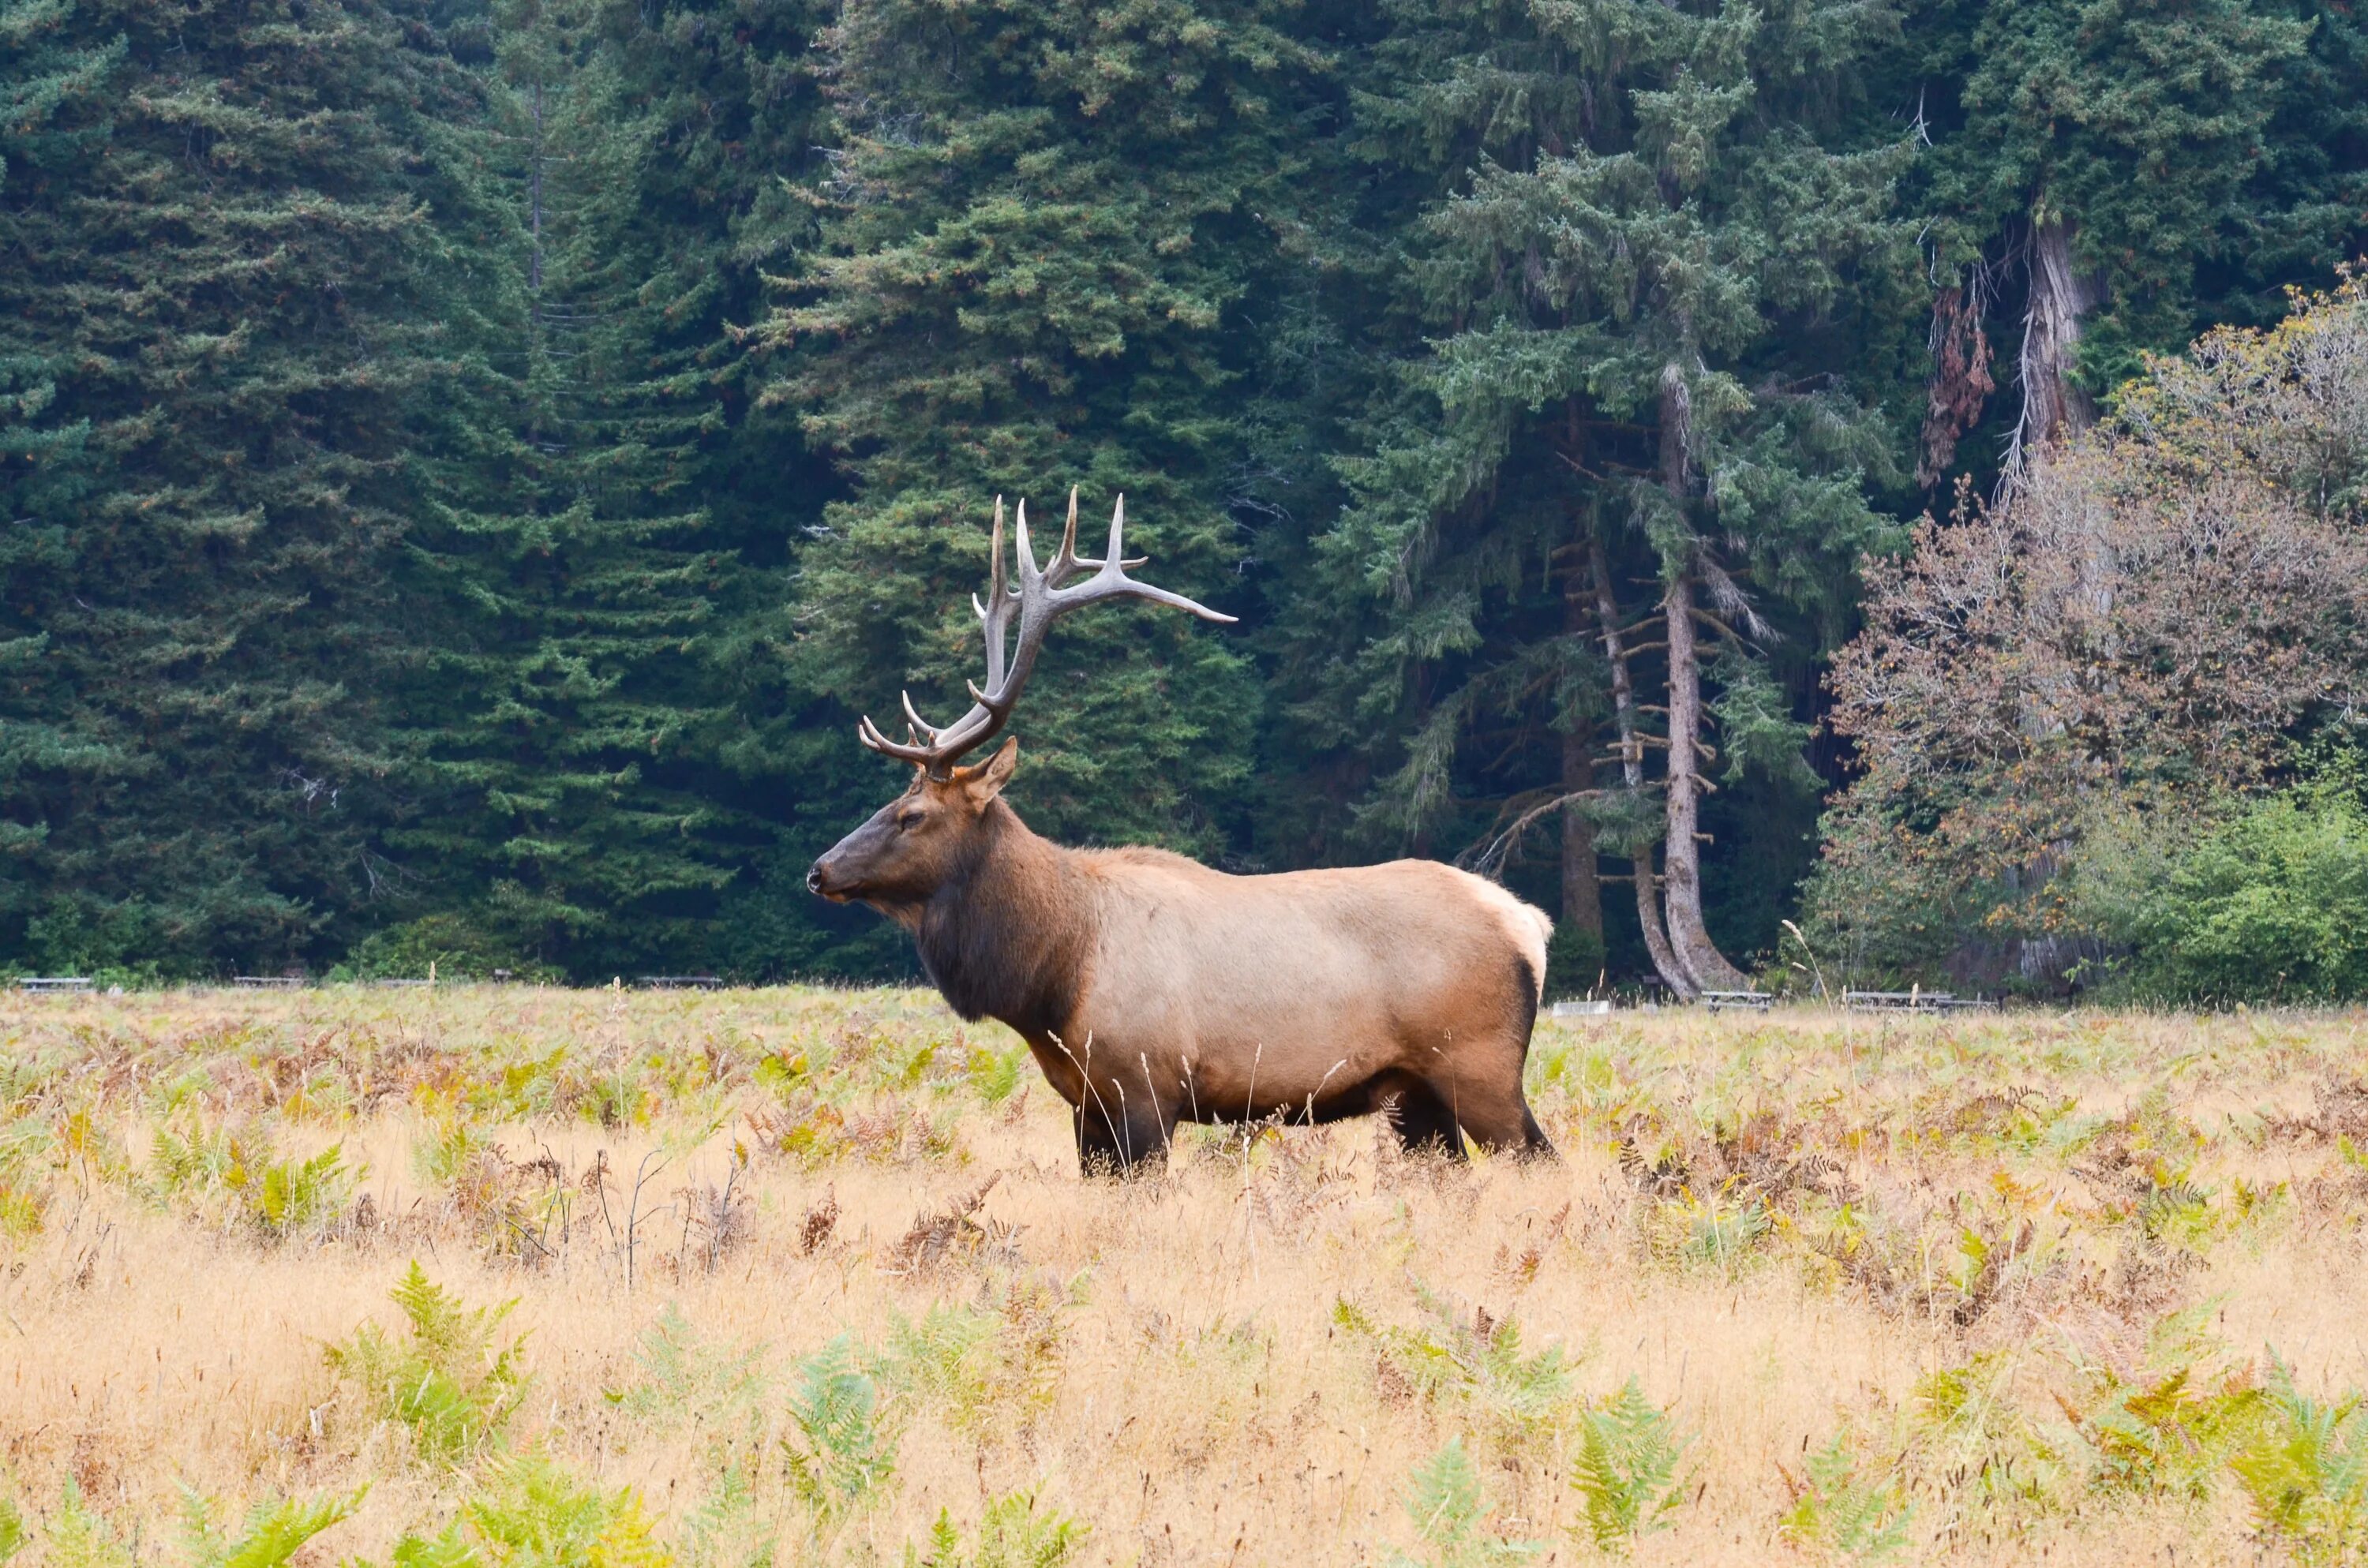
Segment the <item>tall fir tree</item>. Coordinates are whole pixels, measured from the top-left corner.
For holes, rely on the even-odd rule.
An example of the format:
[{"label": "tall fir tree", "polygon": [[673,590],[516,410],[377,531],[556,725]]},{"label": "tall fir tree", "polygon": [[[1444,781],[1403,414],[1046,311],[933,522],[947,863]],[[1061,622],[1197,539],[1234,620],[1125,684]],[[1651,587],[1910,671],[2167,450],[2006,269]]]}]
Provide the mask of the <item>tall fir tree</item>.
[{"label": "tall fir tree", "polygon": [[1388,145],[1442,153],[1453,185],[1424,220],[1407,265],[1440,335],[1412,370],[1370,454],[1343,464],[1355,500],[1320,545],[1329,603],[1364,606],[1365,646],[1333,667],[1338,688],[1302,705],[1368,716],[1338,735],[1403,734],[1404,759],[1368,807],[1374,825],[1419,845],[1482,806],[1484,859],[1506,855],[1531,827],[1560,825],[1566,984],[1595,979],[1583,937],[1600,926],[1596,842],[1632,859],[1639,934],[1664,980],[1682,993],[1744,983],[1707,929],[1698,840],[1708,760],[1808,786],[1799,717],[1770,672],[1770,648],[1828,642],[1841,630],[1851,560],[1886,533],[1868,491],[1891,472],[1892,433],[1857,393],[1886,391],[1884,305],[1906,297],[1912,233],[1893,211],[1905,142],[1863,105],[1868,67],[1896,40],[1892,13],[1861,6],[1534,6],[1517,3],[1411,6],[1369,118]]},{"label": "tall fir tree", "polygon": [[[1241,347],[1225,330],[1246,295],[1273,267],[1293,204],[1295,116],[1324,61],[1285,29],[1292,11],[1278,0],[1156,0],[1119,9],[1053,0],[978,8],[944,0],[858,0],[825,36],[843,138],[828,184],[823,246],[770,332],[797,359],[777,394],[803,410],[810,438],[837,456],[852,490],[801,559],[798,659],[818,699],[802,756],[812,776],[837,775],[840,831],[900,779],[852,744],[853,713],[894,714],[901,686],[924,708],[956,701],[982,659],[969,596],[985,579],[988,510],[996,494],[1030,501],[1042,551],[1074,485],[1098,516],[1125,495],[1132,547],[1153,558],[1161,585],[1227,604],[1241,537],[1231,506],[1247,453]],[[1015,726],[1028,750],[1015,798],[1039,829],[1073,837],[1161,842],[1206,854],[1228,846],[1256,725],[1257,692],[1240,644],[1197,624],[1121,612],[1064,623]]]},{"label": "tall fir tree", "polygon": [[428,955],[477,968],[533,964],[583,976],[633,966],[715,963],[719,903],[773,834],[734,789],[725,754],[746,742],[746,635],[735,625],[780,584],[781,539],[798,512],[764,464],[795,464],[796,444],[756,409],[749,356],[730,331],[757,313],[760,271],[792,244],[802,213],[782,190],[812,141],[817,100],[805,69],[807,17],[785,7],[692,3],[657,9],[598,0],[520,0],[494,11],[495,83],[479,211],[495,237],[481,259],[472,399],[455,405],[414,562],[446,613],[412,716],[419,757],[414,813],[386,837],[429,913],[379,937],[365,960],[415,969]]},{"label": "tall fir tree", "polygon": [[0,634],[9,668],[0,686],[0,814],[6,821],[0,949],[38,967],[120,967],[177,974],[328,956],[359,926],[382,881],[368,843],[392,763],[377,683],[411,653],[387,570],[405,526],[405,451],[414,411],[444,374],[432,210],[445,173],[427,155],[438,122],[468,114],[471,88],[430,29],[373,0],[211,0],[196,7],[117,0],[27,6],[6,11],[7,180],[0,203],[0,367],[11,394],[0,473],[6,511]]}]

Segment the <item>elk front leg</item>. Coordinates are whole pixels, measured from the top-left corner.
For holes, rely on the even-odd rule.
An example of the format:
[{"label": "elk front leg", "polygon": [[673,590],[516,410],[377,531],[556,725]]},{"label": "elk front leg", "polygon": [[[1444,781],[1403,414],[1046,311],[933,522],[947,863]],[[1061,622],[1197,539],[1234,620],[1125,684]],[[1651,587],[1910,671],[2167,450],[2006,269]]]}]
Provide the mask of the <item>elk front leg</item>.
[{"label": "elk front leg", "polygon": [[1463,1141],[1449,1105],[1425,1081],[1410,1074],[1392,1074],[1387,1081],[1375,1086],[1374,1104],[1386,1119],[1402,1149],[1409,1154],[1435,1153],[1458,1162],[1467,1158]]},{"label": "elk front leg", "polygon": [[1145,1088],[1129,1089],[1122,1082],[1088,1080],[1072,1113],[1081,1169],[1085,1175],[1132,1175],[1146,1164],[1165,1161],[1178,1118],[1176,1106],[1156,1101]]}]

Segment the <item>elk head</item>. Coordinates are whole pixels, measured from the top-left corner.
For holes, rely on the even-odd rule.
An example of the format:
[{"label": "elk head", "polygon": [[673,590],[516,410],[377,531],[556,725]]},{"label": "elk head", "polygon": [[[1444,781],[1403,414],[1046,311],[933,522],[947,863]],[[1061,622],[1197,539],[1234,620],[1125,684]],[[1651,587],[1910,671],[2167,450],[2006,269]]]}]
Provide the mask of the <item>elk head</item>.
[{"label": "elk head", "polygon": [[908,739],[892,741],[866,716],[859,724],[858,738],[866,747],[912,764],[916,772],[908,788],[816,861],[807,876],[808,890],[836,902],[859,900],[901,916],[961,871],[978,849],[978,826],[1016,768],[1019,744],[1011,738],[983,764],[956,764],[1002,730],[1030,676],[1050,625],[1062,616],[1103,600],[1133,597],[1170,606],[1212,621],[1228,623],[1235,619],[1125,574],[1145,562],[1122,558],[1123,496],[1114,507],[1105,556],[1095,560],[1076,554],[1077,497],[1073,488],[1063,541],[1050,563],[1039,569],[1030,540],[1024,501],[1017,507],[1015,584],[1006,576],[1003,501],[996,499],[986,603],[972,600],[985,631],[986,684],[970,684],[973,706],[962,718],[941,728],[921,719],[906,693],[902,699]]}]

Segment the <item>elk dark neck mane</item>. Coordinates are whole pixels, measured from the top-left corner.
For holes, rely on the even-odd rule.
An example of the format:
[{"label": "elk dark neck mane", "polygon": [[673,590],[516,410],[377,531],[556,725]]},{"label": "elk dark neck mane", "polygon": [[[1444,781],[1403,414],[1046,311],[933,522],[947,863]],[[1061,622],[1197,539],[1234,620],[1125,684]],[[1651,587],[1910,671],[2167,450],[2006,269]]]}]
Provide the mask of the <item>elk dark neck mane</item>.
[{"label": "elk dark neck mane", "polygon": [[991,801],[973,835],[968,852],[920,908],[913,928],[923,966],[950,1006],[966,1020],[993,1016],[1026,1037],[1038,1038],[1062,1030],[1070,1016],[1094,941],[1094,891],[1071,853],[1032,833],[1006,804]]}]

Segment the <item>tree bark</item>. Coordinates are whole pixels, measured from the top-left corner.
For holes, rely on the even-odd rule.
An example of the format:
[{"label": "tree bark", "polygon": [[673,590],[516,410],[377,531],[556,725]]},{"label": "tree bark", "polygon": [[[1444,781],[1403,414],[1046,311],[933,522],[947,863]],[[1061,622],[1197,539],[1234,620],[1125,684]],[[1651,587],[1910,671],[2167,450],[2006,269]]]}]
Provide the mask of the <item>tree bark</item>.
[{"label": "tree bark", "polygon": [[[1702,728],[1699,657],[1696,650],[1692,580],[1690,562],[1670,585],[1664,597],[1668,689],[1668,774],[1665,799],[1664,904],[1668,939],[1678,963],[1699,990],[1747,990],[1748,981],[1718,950],[1707,933],[1702,907],[1698,824],[1701,787],[1696,771]],[[1671,362],[1662,373],[1659,402],[1659,463],[1663,488],[1681,512],[1688,505],[1691,457],[1691,397],[1679,366]]]},{"label": "tree bark", "polygon": [[[1590,562],[1596,596],[1597,615],[1611,667],[1615,720],[1620,741],[1623,780],[1629,790],[1640,793],[1644,787],[1643,747],[1637,736],[1637,717],[1628,657],[1619,632],[1622,619],[1611,576],[1607,555],[1600,536],[1590,537]],[[1632,858],[1637,914],[1645,946],[1657,974],[1677,995],[1691,999],[1699,990],[1672,950],[1660,916],[1660,895],[1649,843]]]},{"label": "tree bark", "polygon": [[2029,302],[2019,368],[2023,394],[2022,412],[2008,462],[2014,473],[2059,441],[2088,427],[2094,420],[2094,404],[2074,379],[2083,316],[2101,301],[2102,290],[2095,277],[2083,277],[2077,269],[2071,247],[2077,225],[2060,217],[2033,227],[2029,252]]},{"label": "tree bark", "polygon": [[1702,990],[1748,990],[1748,979],[1722,956],[1708,934],[1702,915],[1698,831],[1701,786],[1696,771],[1702,723],[1699,662],[1695,641],[1691,577],[1681,575],[1669,586],[1666,598],[1669,703],[1665,856],[1665,899],[1669,941],[1679,961]]},{"label": "tree bark", "polygon": [[[1593,934],[1600,945],[1604,929],[1594,824],[1586,812],[1586,801],[1573,799],[1563,806],[1561,857],[1562,923]],[[1595,777],[1593,725],[1575,725],[1561,737],[1560,785],[1566,796],[1592,790]],[[1590,611],[1586,585],[1575,574],[1565,591],[1565,630],[1575,637],[1585,633]]]}]

